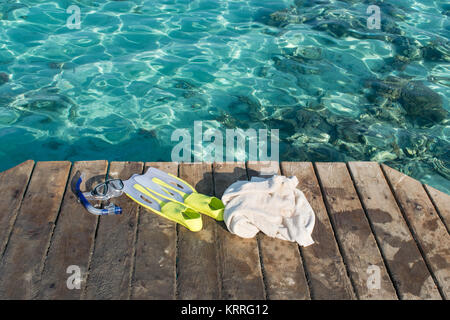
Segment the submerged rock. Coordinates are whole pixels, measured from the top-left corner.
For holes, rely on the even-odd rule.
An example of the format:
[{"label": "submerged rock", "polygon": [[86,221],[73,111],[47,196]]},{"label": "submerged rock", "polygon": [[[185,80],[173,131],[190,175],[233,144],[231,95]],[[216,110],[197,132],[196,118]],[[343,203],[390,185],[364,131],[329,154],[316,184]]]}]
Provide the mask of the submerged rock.
[{"label": "submerged rock", "polygon": [[199,92],[200,91],[197,87],[197,86],[185,80],[177,80],[176,84],[174,86],[175,88],[184,90],[183,91],[183,97],[186,98],[190,98],[196,96]]},{"label": "submerged rock", "polygon": [[339,136],[339,138],[349,142],[358,143],[363,143],[365,142],[363,138],[368,132],[367,128],[364,124],[359,122],[360,121],[355,121],[345,120],[337,126],[337,133]]},{"label": "submerged rock", "polygon": [[296,24],[301,23],[304,21],[300,16],[296,15],[296,12],[291,9],[287,9],[285,10],[277,11],[271,14],[269,19],[267,23],[268,25],[281,28],[291,23],[295,23]]},{"label": "submerged rock", "polygon": [[391,100],[396,100],[400,98],[401,92],[401,88],[403,84],[402,79],[394,77],[388,77],[384,80],[380,80],[376,79],[372,80],[369,80],[365,82],[366,87],[371,88],[376,96],[380,96],[385,97]]},{"label": "submerged rock", "polygon": [[254,121],[263,121],[267,116],[267,115],[264,109],[258,100],[252,97],[253,98],[246,96],[237,96],[238,100],[237,102],[234,102],[230,104],[229,109],[232,110],[234,109],[234,106],[242,105],[246,105],[247,107],[247,113],[251,120]]},{"label": "submerged rock", "polygon": [[351,28],[350,24],[345,21],[335,20],[329,20],[331,21],[327,21],[317,24],[313,29],[321,31],[326,31],[332,35],[338,38],[339,38],[350,35],[351,33]]},{"label": "submerged rock", "polygon": [[307,132],[313,132],[317,131],[319,133],[325,133],[329,134],[333,138],[336,134],[336,129],[334,125],[329,122],[330,118],[325,115],[321,115],[317,109],[316,110],[308,108],[303,108],[298,111],[296,116],[297,120],[297,128]]},{"label": "submerged rock", "polygon": [[442,97],[419,81],[413,81],[402,87],[401,94],[399,101],[406,111],[409,116],[415,117],[419,124],[426,125],[440,122],[447,118],[448,112],[444,109]]},{"label": "submerged rock", "polygon": [[193,84],[185,80],[180,80],[182,79],[178,80],[177,80],[175,85],[173,86],[176,88],[187,90],[195,90],[196,88],[197,87]]},{"label": "submerged rock", "polygon": [[427,45],[422,48],[422,54],[425,60],[431,61],[450,62],[450,43],[441,41],[442,42],[436,41]]},{"label": "submerged rock", "polygon": [[268,128],[276,128],[280,130],[281,138],[287,138],[291,136],[296,133],[298,126],[296,119],[297,106],[292,107],[287,107],[281,108],[276,110],[273,115],[264,121]]},{"label": "submerged rock", "polygon": [[9,75],[3,72],[0,72],[0,85],[4,85],[3,84],[8,82],[9,80]]},{"label": "submerged rock", "polygon": [[314,60],[318,60],[322,58],[322,49],[319,47],[308,46],[306,47],[298,47],[295,52],[294,55],[305,59]]},{"label": "submerged rock", "polygon": [[397,159],[399,157],[394,153],[386,151],[381,151],[377,153],[369,160],[377,162],[384,162]]},{"label": "submerged rock", "polygon": [[151,129],[139,128],[137,132],[138,135],[146,139],[157,139],[157,130],[155,129]]},{"label": "submerged rock", "polygon": [[392,42],[395,47],[395,50],[397,54],[397,59],[404,61],[416,61],[422,59],[422,52],[420,47],[420,43],[417,40],[402,36],[397,36],[393,38]]},{"label": "submerged rock", "polygon": [[276,56],[271,59],[274,61],[274,66],[276,69],[285,73],[289,73],[293,75],[299,80],[299,75],[304,74],[320,74],[321,70],[313,65],[304,63],[302,58],[294,56],[292,57],[285,57],[287,58],[281,57]]},{"label": "submerged rock", "polygon": [[380,121],[390,123],[396,126],[396,127],[403,128],[407,126],[407,122],[405,120],[406,111],[403,109],[399,103],[392,102],[390,99],[384,98],[385,103],[382,103],[377,106],[373,106],[366,111],[373,116],[380,120]]},{"label": "submerged rock", "polygon": [[219,116],[216,117],[215,120],[222,124],[225,128],[230,129],[235,129],[239,128],[244,129],[248,129],[249,125],[247,121],[243,121],[238,119],[234,117],[229,113],[222,111],[221,110]]},{"label": "submerged rock", "polygon": [[426,155],[428,150],[435,150],[436,148],[442,141],[434,136],[428,134],[424,132],[420,132],[408,130],[398,130],[396,136],[396,140],[398,144],[405,156],[412,158],[417,158]]},{"label": "submerged rock", "polygon": [[381,96],[388,99],[392,102],[399,102],[406,112],[406,116],[413,117],[417,124],[426,126],[441,122],[448,117],[448,112],[444,109],[442,97],[437,93],[426,86],[420,81],[409,81],[395,77],[389,77],[384,80],[372,80],[366,81],[366,86],[374,91],[366,97],[372,102],[377,102],[377,97]]}]

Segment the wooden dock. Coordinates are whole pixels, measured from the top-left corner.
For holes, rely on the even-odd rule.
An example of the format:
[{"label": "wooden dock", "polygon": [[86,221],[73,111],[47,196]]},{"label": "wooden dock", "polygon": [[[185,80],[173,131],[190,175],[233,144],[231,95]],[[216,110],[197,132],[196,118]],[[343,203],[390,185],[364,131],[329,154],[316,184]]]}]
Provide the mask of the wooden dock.
[{"label": "wooden dock", "polygon": [[[331,163],[286,162],[269,165],[265,163],[202,163],[190,164],[94,161],[76,162],[38,162],[28,161],[0,174],[0,299],[450,299],[450,197],[391,168],[371,162]],[[84,172],[89,183],[103,180],[105,176],[126,179],[135,173],[143,173],[147,166],[153,166],[179,176],[195,186],[199,192],[220,197],[228,186],[238,180],[274,173],[298,177],[299,187],[305,194],[316,214],[316,222],[313,234],[315,245],[300,247],[295,243],[270,238],[260,233],[255,239],[243,239],[229,233],[223,223],[203,215],[204,229],[196,234],[141,207],[125,196],[114,200],[124,211],[123,215],[97,217],[87,212],[77,201],[72,189],[72,178],[78,170]],[[79,267],[82,281],[79,289],[68,289],[67,281],[73,274],[69,266]]]}]

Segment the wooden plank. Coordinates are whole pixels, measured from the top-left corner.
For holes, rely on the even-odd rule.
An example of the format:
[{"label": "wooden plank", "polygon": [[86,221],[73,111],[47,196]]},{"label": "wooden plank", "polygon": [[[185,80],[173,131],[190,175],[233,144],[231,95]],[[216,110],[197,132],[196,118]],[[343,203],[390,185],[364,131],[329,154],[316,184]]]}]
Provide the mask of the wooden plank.
[{"label": "wooden plank", "polygon": [[311,298],[321,300],[333,300],[356,299],[351,282],[349,278],[335,238],[334,233],[325,206],[320,188],[312,163],[308,162],[281,162],[281,168],[282,174],[288,176],[296,176],[299,181],[298,187],[305,195],[308,201],[314,210],[316,218],[315,225],[312,235],[315,242],[313,245],[306,247],[300,247],[309,279],[311,291]]},{"label": "wooden plank", "polygon": [[[220,288],[218,274],[217,248],[216,237],[216,220],[206,215],[202,215],[203,229],[199,232],[192,232],[183,227],[178,227],[177,280],[177,290],[179,299],[220,299]],[[180,174],[180,178],[191,184],[200,193],[209,195],[213,195],[214,191],[212,172],[212,164],[204,163],[182,163],[179,168]]]},{"label": "wooden plank", "polygon": [[[134,256],[134,248],[137,224],[139,205],[124,194],[120,198],[112,199],[111,201],[122,208],[123,212],[121,215],[109,216],[104,216],[100,217],[95,242],[95,248],[91,260],[89,275],[86,286],[86,293],[84,298],[89,299],[128,299],[130,295],[131,274]],[[108,175],[108,179],[119,179],[126,180],[134,174],[141,174],[145,165],[141,162],[111,162]]]},{"label": "wooden plank", "polygon": [[[316,163],[316,167],[323,194],[328,212],[332,220],[333,226],[339,243],[342,249],[344,260],[347,264],[358,299],[397,299],[396,293],[388,274],[368,221],[360,202],[345,163]],[[368,285],[369,278],[371,270],[379,270],[379,284],[374,287]]]},{"label": "wooden plank", "polygon": [[16,219],[22,200],[34,167],[34,161],[29,160],[17,166],[6,171],[0,173],[0,257],[3,255],[14,223]]},{"label": "wooden plank", "polygon": [[[262,267],[266,289],[267,298],[277,300],[286,299],[290,300],[295,299],[299,300],[310,299],[310,295],[308,286],[298,245],[296,242],[285,241],[270,237],[260,232],[257,236],[261,257]],[[278,162],[274,163],[260,162],[247,162],[247,174],[249,178],[256,176],[266,178],[280,174],[280,170]]]},{"label": "wooden plank", "polygon": [[348,165],[368,218],[372,225],[374,232],[394,281],[401,299],[441,299],[439,292],[410,232],[386,180],[378,163],[372,162],[350,162]]},{"label": "wooden plank", "polygon": [[[176,295],[176,246],[177,236],[175,223],[160,216],[143,207],[140,207],[136,246],[135,261],[135,268],[132,283],[131,299],[175,299]],[[151,162],[145,164],[145,172],[150,165],[171,174],[177,175],[178,171],[178,163]]]},{"label": "wooden plank", "polygon": [[439,287],[446,300],[450,298],[450,237],[442,221],[438,215],[433,205],[420,182],[397,171],[387,166],[381,165],[395,194],[397,200],[411,229],[429,267],[437,280]]},{"label": "wooden plank", "polygon": [[71,162],[38,162],[35,168],[19,212],[7,247],[0,268],[0,299],[30,299],[35,297],[38,289],[37,285],[41,274],[54,225],[59,211],[71,165]]},{"label": "wooden plank", "polygon": [[[82,191],[89,190],[96,184],[104,181],[108,165],[107,161],[82,161],[74,163],[65,195],[62,203],[61,210],[54,232],[46,261],[41,283],[41,289],[38,296],[39,299],[80,299],[87,275],[90,257],[94,240],[98,217],[90,213],[78,202],[74,187],[81,172],[85,174],[85,179],[82,183],[81,188]],[[80,268],[81,276],[81,284],[80,289],[69,289],[67,285],[67,280],[73,273],[67,273],[69,266],[76,266]]]},{"label": "wooden plank", "polygon": [[424,185],[425,188],[437,211],[444,223],[447,229],[447,232],[450,228],[450,196],[428,185]]},{"label": "wooden plank", "polygon": [[[219,272],[222,282],[222,299],[265,299],[265,294],[258,249],[256,238],[248,239],[241,238],[230,233],[227,229],[225,224],[222,222],[217,224],[217,233],[220,267]],[[245,163],[236,162],[238,163],[215,163],[213,166],[214,175],[215,195],[220,198],[228,186],[239,180],[247,180]]]}]

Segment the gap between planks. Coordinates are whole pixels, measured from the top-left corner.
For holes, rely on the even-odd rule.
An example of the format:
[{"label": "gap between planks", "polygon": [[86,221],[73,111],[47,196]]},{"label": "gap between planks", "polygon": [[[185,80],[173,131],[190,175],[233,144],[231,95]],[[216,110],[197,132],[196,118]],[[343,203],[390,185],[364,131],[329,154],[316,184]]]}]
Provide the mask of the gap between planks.
[{"label": "gap between planks", "polygon": [[[269,237],[261,232],[259,232],[256,237],[259,252],[262,275],[265,291],[266,299],[294,299],[298,300],[311,299],[310,292],[301,255],[298,246],[296,242],[291,242]],[[274,175],[281,175],[280,163],[276,162],[246,162],[247,178],[258,177],[268,178]]]},{"label": "gap between planks", "polygon": [[356,188],[359,198],[379,247],[381,253],[398,296],[402,299],[442,299],[423,258],[411,233],[392,192],[378,163],[370,162],[348,162],[347,167]]},{"label": "gap between planks", "polygon": [[438,289],[441,296],[445,299],[449,299],[450,295],[450,251],[449,249],[450,239],[444,223],[437,213],[435,207],[432,202],[423,186],[420,182],[393,169],[385,165],[381,165],[381,167],[403,216],[434,281]]},{"label": "gap between planks", "polygon": [[[355,291],[359,299],[397,299],[397,295],[395,289],[387,271],[386,265],[357,194],[356,190],[345,163],[340,163],[336,162],[330,163],[322,162],[324,163],[315,163],[316,174],[318,178],[325,201],[329,217],[336,235],[336,238],[341,248],[341,253],[350,273]],[[367,282],[369,279],[367,270],[374,265],[379,273],[379,288],[369,286]]]}]

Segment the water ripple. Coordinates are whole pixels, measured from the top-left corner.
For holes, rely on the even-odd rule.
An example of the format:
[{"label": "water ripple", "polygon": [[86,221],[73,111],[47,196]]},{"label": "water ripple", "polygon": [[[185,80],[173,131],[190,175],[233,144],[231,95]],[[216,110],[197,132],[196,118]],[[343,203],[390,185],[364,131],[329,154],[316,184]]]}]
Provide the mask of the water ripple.
[{"label": "water ripple", "polygon": [[[55,159],[170,160],[171,134],[177,128],[193,129],[193,121],[202,119],[207,127],[225,128],[280,128],[282,160],[329,161],[370,160],[383,162],[449,193],[450,150],[449,97],[450,78],[449,5],[444,1],[411,0],[381,1],[325,0],[241,1],[219,0],[142,0],[124,1],[90,0],[53,0],[44,2],[37,0],[2,0],[0,6],[0,171],[29,158],[41,160]],[[367,29],[368,5],[378,5],[381,10],[381,30]],[[72,4],[81,8],[81,29],[69,29],[66,24],[69,14],[65,11]]]}]

